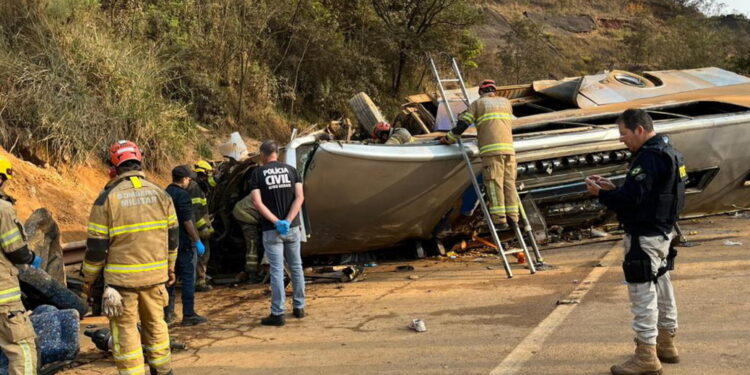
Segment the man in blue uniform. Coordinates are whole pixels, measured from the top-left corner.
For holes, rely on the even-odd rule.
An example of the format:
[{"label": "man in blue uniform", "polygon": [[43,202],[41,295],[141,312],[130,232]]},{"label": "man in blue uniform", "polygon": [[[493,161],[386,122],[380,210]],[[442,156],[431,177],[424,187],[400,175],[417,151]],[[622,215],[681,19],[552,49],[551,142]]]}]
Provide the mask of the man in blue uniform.
[{"label": "man in blue uniform", "polygon": [[622,186],[617,187],[608,179],[598,176],[591,176],[586,179],[587,190],[599,198],[599,202],[616,211],[626,233],[624,238],[625,252],[623,267],[634,317],[633,326],[636,336],[636,354],[627,361],[610,369],[613,375],[632,375],[661,374],[661,362],[676,363],[680,361],[673,341],[677,325],[677,310],[669,272],[673,267],[673,262],[676,252],[670,243],[674,237],[673,229],[684,204],[684,189],[687,176],[682,156],[669,142],[668,137],[656,134],[651,117],[646,111],[638,109],[627,109],[617,120],[621,140],[634,155],[629,171]]},{"label": "man in blue uniform", "polygon": [[[182,285],[183,320],[181,324],[189,326],[205,323],[207,319],[197,314],[194,308],[195,297],[195,281],[197,258],[205,253],[205,248],[195,227],[192,203],[187,189],[192,179],[196,177],[194,172],[184,165],[179,165],[172,170],[172,183],[166,188],[166,192],[172,197],[179,225],[179,244],[176,265],[176,275],[181,279]],[[175,285],[168,287],[169,299],[168,305],[165,309],[165,319],[169,325],[176,320],[174,311],[175,301]]]}]

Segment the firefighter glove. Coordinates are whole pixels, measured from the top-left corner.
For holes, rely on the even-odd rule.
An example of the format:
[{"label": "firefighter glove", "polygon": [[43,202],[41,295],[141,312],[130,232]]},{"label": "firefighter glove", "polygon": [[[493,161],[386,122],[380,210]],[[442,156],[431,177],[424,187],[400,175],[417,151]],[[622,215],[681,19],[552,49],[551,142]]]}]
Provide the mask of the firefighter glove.
[{"label": "firefighter glove", "polygon": [[202,255],[206,252],[205,246],[200,240],[196,242],[195,241],[194,246],[196,249],[198,256],[204,256]]},{"label": "firefighter glove", "polygon": [[35,254],[32,262],[31,265],[33,268],[40,269],[42,264],[43,259],[40,257],[36,255]]},{"label": "firefighter glove", "polygon": [[122,300],[122,296],[116,289],[106,286],[103,293],[102,298],[102,312],[109,318],[115,318],[121,315],[123,310]]}]

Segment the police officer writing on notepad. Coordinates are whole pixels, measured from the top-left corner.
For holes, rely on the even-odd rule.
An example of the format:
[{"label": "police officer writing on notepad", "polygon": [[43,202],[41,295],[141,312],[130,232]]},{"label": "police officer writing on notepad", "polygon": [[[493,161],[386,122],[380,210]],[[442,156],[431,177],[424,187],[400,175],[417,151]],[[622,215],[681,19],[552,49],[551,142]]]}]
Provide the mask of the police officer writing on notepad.
[{"label": "police officer writing on notepad", "polygon": [[617,120],[621,140],[635,156],[622,186],[616,187],[610,180],[596,175],[586,178],[587,190],[603,204],[616,212],[626,233],[624,238],[625,254],[623,265],[632,311],[634,315],[633,326],[636,336],[636,348],[634,356],[623,363],[612,367],[611,372],[615,375],[661,374],[662,367],[661,362],[676,363],[680,361],[673,341],[677,324],[677,310],[669,272],[673,267],[673,260],[676,253],[670,244],[675,235],[673,229],[684,204],[685,181],[687,176],[682,156],[670,143],[668,137],[656,134],[651,117],[646,111],[638,109],[627,109]]}]

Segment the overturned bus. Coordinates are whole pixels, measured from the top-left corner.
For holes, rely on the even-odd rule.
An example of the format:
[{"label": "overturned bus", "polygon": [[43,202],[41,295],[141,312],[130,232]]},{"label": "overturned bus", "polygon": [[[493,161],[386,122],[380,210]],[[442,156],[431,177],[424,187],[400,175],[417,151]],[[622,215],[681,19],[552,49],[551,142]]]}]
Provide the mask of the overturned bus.
[{"label": "overturned bus", "polygon": [[[622,71],[498,88],[498,94],[510,98],[514,109],[513,133],[518,165],[518,190],[527,211],[532,216],[537,230],[543,232],[547,225],[580,226],[604,220],[609,216],[606,209],[587,193],[583,181],[585,176],[596,174],[618,181],[624,178],[631,154],[620,141],[615,119],[626,108],[643,108],[652,115],[657,133],[668,135],[685,157],[688,175],[686,205],[683,218],[737,210],[750,204],[750,84],[749,78],[717,68],[647,72],[644,76]],[[305,239],[302,248],[304,256],[362,252],[407,242],[433,239],[448,228],[458,214],[462,196],[470,185],[467,169],[458,146],[439,145],[433,138],[451,127],[445,106],[449,103],[456,114],[465,108],[463,104],[433,95],[422,94],[411,97],[394,123],[416,134],[417,142],[405,145],[383,145],[341,140],[326,141],[315,135],[294,138],[286,147],[283,159],[298,169],[303,177],[306,199],[303,211]],[[224,202],[213,206],[218,223],[220,241],[242,238],[231,223],[231,205],[247,193],[247,178],[255,164],[247,160],[235,166],[225,187],[216,191]],[[474,128],[464,133],[464,147],[472,159],[473,173],[479,174],[481,169]],[[242,246],[233,240],[220,246],[241,252]]]}]

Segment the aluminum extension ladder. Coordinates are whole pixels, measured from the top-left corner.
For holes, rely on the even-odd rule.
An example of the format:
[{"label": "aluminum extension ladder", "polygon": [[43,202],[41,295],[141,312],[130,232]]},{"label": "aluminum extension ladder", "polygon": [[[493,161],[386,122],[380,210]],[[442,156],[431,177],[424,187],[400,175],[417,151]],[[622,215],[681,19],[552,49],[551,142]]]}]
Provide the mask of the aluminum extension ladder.
[{"label": "aluminum extension ladder", "polygon": [[[529,269],[531,274],[536,273],[535,262],[531,260],[530,254],[522,233],[517,223],[512,223],[513,230],[522,250],[506,251],[503,247],[491,219],[490,213],[473,170],[467,149],[463,145],[461,137],[458,137],[457,144],[460,149],[472,183],[495,246],[503,262],[507,277],[512,279],[513,275],[507,256],[516,253],[523,252],[526,258]],[[451,58],[451,67],[455,78],[445,79],[441,78],[434,59],[430,57],[430,62],[433,74],[438,86],[441,96],[444,100],[446,109],[450,117],[452,126],[456,125],[457,119],[450,105],[451,102],[463,102],[468,109],[470,104],[466,87],[459,68],[455,58]],[[524,229],[530,237],[531,242],[535,251],[536,264],[544,265],[530,225],[519,198],[520,213],[524,223]],[[449,98],[446,94],[444,83],[454,83],[458,85],[460,89],[460,98],[457,99]]]}]

